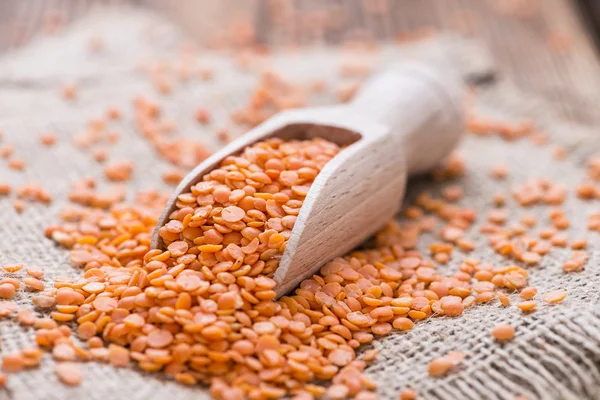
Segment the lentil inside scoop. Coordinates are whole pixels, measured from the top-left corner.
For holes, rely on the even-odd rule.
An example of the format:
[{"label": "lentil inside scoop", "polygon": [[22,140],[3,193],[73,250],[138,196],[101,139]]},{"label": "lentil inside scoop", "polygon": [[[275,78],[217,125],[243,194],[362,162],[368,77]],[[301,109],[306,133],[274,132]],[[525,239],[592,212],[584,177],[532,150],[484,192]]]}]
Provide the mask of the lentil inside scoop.
[{"label": "lentil inside scoop", "polygon": [[[272,276],[284,251],[296,219],[310,186],[325,164],[341,150],[338,146],[322,139],[284,142],[280,139],[270,139],[248,147],[238,156],[230,156],[223,160],[218,168],[205,175],[202,181],[191,187],[191,191],[180,195],[176,204],[177,210],[171,213],[169,222],[158,231],[169,252],[153,255],[150,260],[151,269],[157,270],[164,265],[185,265],[187,270],[203,271],[197,274],[198,286],[203,282],[217,280],[225,289],[241,275],[255,276],[259,274]],[[184,274],[181,280],[187,285],[191,278]]]}]

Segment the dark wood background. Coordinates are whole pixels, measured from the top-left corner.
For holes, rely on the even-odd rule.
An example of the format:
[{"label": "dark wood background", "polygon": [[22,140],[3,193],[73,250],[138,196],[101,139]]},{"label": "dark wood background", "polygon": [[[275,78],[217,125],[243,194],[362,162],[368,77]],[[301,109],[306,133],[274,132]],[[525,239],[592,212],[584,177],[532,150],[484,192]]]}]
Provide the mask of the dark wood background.
[{"label": "dark wood background", "polygon": [[[291,0],[274,2],[288,4],[299,10],[315,6],[336,7],[344,10],[347,25],[340,27],[341,31],[359,28],[380,39],[394,37],[403,32],[452,30],[473,37],[487,46],[499,66],[500,73],[511,79],[523,91],[540,96],[555,105],[557,113],[573,122],[593,125],[600,123],[600,62],[591,31],[585,21],[590,11],[578,6],[578,2],[569,0],[389,0],[389,9],[383,14],[373,14],[365,10],[365,2],[360,0]],[[60,14],[60,19],[71,20],[85,14],[98,3],[120,2],[116,0],[0,0],[0,50],[12,49],[26,42]],[[197,2],[206,7],[220,7],[222,16],[232,12],[252,14],[259,40],[270,42],[282,36],[282,26],[271,19],[263,10],[275,3],[268,0],[230,1],[222,0],[215,3],[208,0]],[[165,1],[151,0],[134,0],[129,2],[152,7],[165,7]],[[284,26],[306,24],[312,21],[291,21]],[[211,14],[212,22],[218,26],[220,21]],[[334,34],[325,37],[333,42],[337,39]],[[343,37],[343,32],[338,32],[337,37]]]}]

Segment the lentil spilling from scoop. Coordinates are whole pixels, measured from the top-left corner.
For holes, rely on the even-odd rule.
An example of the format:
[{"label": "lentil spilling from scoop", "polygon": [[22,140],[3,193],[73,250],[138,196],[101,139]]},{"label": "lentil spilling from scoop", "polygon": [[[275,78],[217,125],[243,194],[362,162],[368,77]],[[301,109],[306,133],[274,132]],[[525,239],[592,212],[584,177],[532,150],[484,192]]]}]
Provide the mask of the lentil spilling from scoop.
[{"label": "lentil spilling from scoop", "polygon": [[[431,229],[431,219],[422,218],[421,208],[414,223],[402,230],[394,221],[378,234],[374,249],[354,252],[325,264],[317,275],[302,282],[294,293],[275,302],[275,283],[272,279],[308,190],[325,164],[341,150],[337,145],[322,139],[287,141],[269,139],[246,148],[240,155],[227,158],[186,193],[179,196],[168,223],[158,230],[165,249],[149,249],[151,233],[166,197],[152,192],[139,195],[134,206],[115,204],[106,210],[78,206],[63,211],[64,224],[47,228],[46,235],[71,250],[71,262],[84,266],[83,278],[55,280],[53,289],[38,288],[38,280],[30,276],[25,284],[42,291],[33,301],[40,307],[54,307],[50,318],[35,319],[37,344],[53,347],[57,361],[94,359],[122,367],[133,361],[144,371],[161,371],[183,384],[209,383],[213,397],[224,399],[266,399],[292,395],[307,399],[316,396],[373,398],[375,385],[362,371],[374,356],[357,359],[356,348],[396,329],[404,331],[414,328],[414,322],[436,314],[457,317],[483,295],[492,299],[496,285],[488,280],[496,277],[500,286],[509,275],[511,286],[526,285],[526,272],[517,266],[494,270],[471,259],[452,277],[441,276],[434,268],[434,263],[413,249],[419,235]],[[435,212],[466,229],[475,219],[470,211],[422,196],[418,203],[424,210]],[[70,340],[70,330],[60,324],[75,320],[79,339],[88,340],[88,349],[76,345]],[[485,280],[472,286],[478,297],[472,297],[471,274],[485,274]],[[448,255],[452,246],[440,244],[431,251]],[[69,370],[68,374],[70,384],[78,384],[80,376]],[[330,389],[312,382],[318,380],[333,381]],[[98,337],[110,345],[106,349]]]}]

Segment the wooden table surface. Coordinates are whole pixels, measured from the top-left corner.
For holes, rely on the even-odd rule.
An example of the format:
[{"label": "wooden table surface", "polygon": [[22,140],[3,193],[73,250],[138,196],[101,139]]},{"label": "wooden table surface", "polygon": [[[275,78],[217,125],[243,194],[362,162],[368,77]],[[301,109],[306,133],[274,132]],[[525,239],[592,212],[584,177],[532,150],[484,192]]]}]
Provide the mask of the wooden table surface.
[{"label": "wooden table surface", "polygon": [[[276,2],[291,4],[297,9],[324,5],[346,9],[349,27],[359,27],[372,33],[379,38],[387,36],[395,37],[398,33],[423,29],[447,30],[458,31],[479,40],[487,46],[499,66],[500,74],[509,78],[522,90],[542,97],[554,105],[558,114],[573,122],[585,124],[600,124],[600,108],[596,106],[600,98],[600,60],[592,39],[583,22],[582,16],[574,0],[389,0],[389,11],[382,15],[366,13],[362,0],[297,0]],[[81,15],[98,2],[112,2],[116,0],[3,0],[0,4],[0,50],[13,47],[33,32],[33,28],[42,24],[47,10],[58,10],[74,18]],[[255,18],[259,39],[268,40],[281,35],[281,26],[277,26],[268,17]],[[248,10],[259,10],[267,6],[267,0],[247,0]],[[228,0],[217,0],[224,9],[244,10],[239,1],[223,6]],[[134,0],[135,3],[158,4],[155,0]],[[14,26],[18,26],[21,39],[14,35]],[[366,0],[377,4],[387,0]]]}]

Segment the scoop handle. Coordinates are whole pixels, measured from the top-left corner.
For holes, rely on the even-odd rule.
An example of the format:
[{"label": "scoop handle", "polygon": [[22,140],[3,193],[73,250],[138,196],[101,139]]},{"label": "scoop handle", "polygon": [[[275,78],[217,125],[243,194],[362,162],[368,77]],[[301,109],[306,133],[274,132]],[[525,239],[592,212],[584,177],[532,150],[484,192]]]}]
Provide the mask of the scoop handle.
[{"label": "scoop handle", "polygon": [[365,83],[347,106],[350,112],[361,115],[385,125],[390,129],[390,146],[395,146],[405,154],[408,174],[417,174],[427,171],[439,163],[456,145],[464,129],[463,95],[465,90],[460,79],[448,71],[444,71],[429,64],[414,61],[397,64],[374,76]]}]

